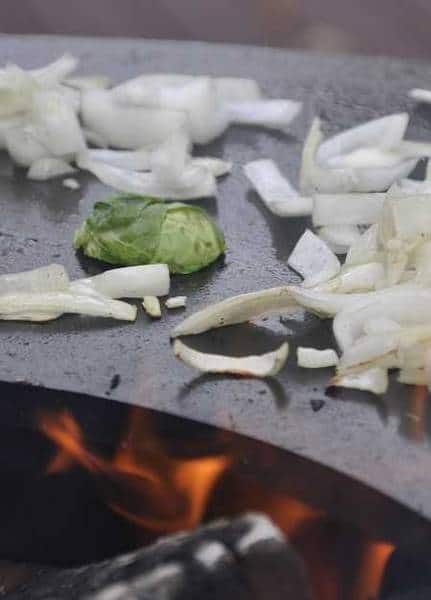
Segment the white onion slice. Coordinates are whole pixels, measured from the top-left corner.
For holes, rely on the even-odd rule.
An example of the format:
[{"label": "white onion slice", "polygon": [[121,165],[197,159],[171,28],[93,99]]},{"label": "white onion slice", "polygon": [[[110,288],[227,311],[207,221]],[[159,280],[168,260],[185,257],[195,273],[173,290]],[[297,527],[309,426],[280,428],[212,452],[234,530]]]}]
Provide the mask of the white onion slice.
[{"label": "white onion slice", "polygon": [[62,185],[66,188],[75,191],[80,189],[80,183],[74,178],[67,178],[62,181]]},{"label": "white onion slice", "polygon": [[345,265],[358,265],[374,261],[378,255],[379,247],[378,234],[379,236],[379,227],[377,223],[370,226],[350,248],[345,259]]},{"label": "white onion slice", "polygon": [[253,79],[230,77],[223,77],[215,79],[216,94],[220,103],[235,102],[247,102],[260,100],[262,97],[262,93],[258,83]]},{"label": "white onion slice", "polygon": [[410,90],[408,94],[410,98],[411,98],[419,102],[427,103],[431,103],[431,91],[429,90],[419,88],[415,88],[411,90]]},{"label": "white onion slice", "polygon": [[115,102],[111,92],[106,90],[90,90],[82,93],[81,111],[84,124],[88,129],[98,134],[111,146],[123,149],[138,149],[149,146],[153,147],[159,145],[176,132],[187,130],[187,117],[183,112],[163,109],[129,106],[125,106]]},{"label": "white onion slice", "polygon": [[426,373],[424,369],[417,369],[401,368],[398,375],[398,380],[400,383],[414,385],[429,385],[429,380]]},{"label": "white onion slice", "polygon": [[161,318],[161,308],[159,299],[155,296],[144,296],[142,304],[146,313],[152,318]]},{"label": "white onion slice", "polygon": [[357,226],[353,225],[326,225],[328,226],[321,227],[318,232],[319,237],[328,245],[335,254],[345,254],[353,244],[357,242],[361,235]]},{"label": "white onion slice", "polygon": [[369,225],[378,222],[381,215],[386,197],[386,194],[380,193],[356,193],[354,194],[319,194],[314,197],[314,202],[312,218],[314,226],[343,225]]},{"label": "white onion slice", "polygon": [[34,78],[26,71],[14,65],[9,64],[4,69],[0,69],[0,118],[7,119],[25,115],[29,111],[33,99],[33,95],[39,87]]},{"label": "white onion slice", "polygon": [[362,334],[365,322],[382,317],[391,319],[402,325],[413,325],[420,324],[427,325],[431,324],[431,290],[425,289],[402,289],[396,290],[388,288],[368,298],[362,306],[356,305],[346,308],[337,314],[333,323],[333,329],[337,342],[342,350],[349,348]]},{"label": "white onion slice", "polygon": [[51,87],[59,83],[71,74],[76,68],[79,62],[77,58],[68,53],[67,53],[62,56],[51,63],[41,68],[29,71],[32,77],[43,87]]},{"label": "white onion slice", "polygon": [[316,290],[337,293],[367,292],[375,290],[379,284],[385,279],[385,271],[384,267],[381,263],[375,262],[373,263],[366,263],[362,265],[357,265],[350,267],[343,267],[340,274],[336,277],[315,287]]},{"label": "white onion slice", "polygon": [[201,333],[211,329],[230,325],[245,322],[264,315],[274,313],[291,312],[297,309],[297,303],[291,298],[289,285],[235,296],[209,306],[193,314],[187,318],[175,328],[171,335],[175,337]]},{"label": "white onion slice", "polygon": [[95,89],[105,89],[111,86],[111,80],[109,77],[102,75],[95,75],[93,76],[82,76],[70,78],[65,79],[63,83],[73,88],[81,91],[85,91]]},{"label": "white onion slice", "polygon": [[386,205],[386,211],[385,216],[387,220],[388,235],[399,240],[413,240],[417,238],[424,240],[431,237],[431,195],[416,195],[414,196],[405,196],[402,198],[388,198]]},{"label": "white onion slice", "polygon": [[252,102],[230,102],[225,105],[229,121],[234,124],[252,125],[278,129],[285,129],[296,117],[302,109],[302,103],[288,100],[283,100],[271,99],[269,100],[259,100]]},{"label": "white onion slice", "polygon": [[340,272],[340,262],[336,256],[323,240],[307,229],[301,237],[290,255],[287,264],[304,278],[303,287],[312,287],[335,277]]},{"label": "white onion slice", "polygon": [[399,145],[405,134],[409,120],[409,115],[406,113],[397,113],[372,120],[344,131],[330,138],[320,145],[317,156],[318,161],[324,164],[330,159],[334,157],[351,153],[359,148],[368,147],[377,147],[381,149],[391,149],[395,148]]},{"label": "white onion slice", "polygon": [[83,151],[85,147],[85,141],[76,115],[73,110],[57,92],[40,92],[34,95],[32,107],[32,122],[35,126],[36,138],[42,145],[48,149],[53,156],[60,157],[68,156]]},{"label": "white onion slice", "polygon": [[388,196],[397,197],[405,197],[406,195],[425,194],[431,194],[431,182],[427,180],[421,181],[414,180],[410,179],[401,179],[393,184],[390,188],[387,193]]},{"label": "white onion slice", "polygon": [[297,352],[297,356],[298,366],[305,368],[325,368],[337,365],[339,360],[336,352],[332,349],[319,350],[314,348],[298,347]]},{"label": "white onion slice", "polygon": [[179,296],[175,297],[172,297],[167,299],[165,303],[166,308],[169,309],[173,309],[182,308],[186,307],[187,301],[187,297],[185,296]]},{"label": "white onion slice", "polygon": [[59,158],[55,158],[45,157],[46,158],[41,158],[33,162],[27,174],[27,178],[39,181],[43,181],[69,174],[74,173],[76,170],[65,161]]},{"label": "white onion slice", "polygon": [[339,366],[339,372],[343,372],[347,369],[360,366],[366,366],[376,360],[392,353],[397,350],[398,344],[396,333],[383,335],[377,334],[361,337],[349,347],[346,347],[340,359]]},{"label": "white onion slice", "polygon": [[21,127],[13,127],[7,130],[4,135],[6,149],[13,161],[17,164],[24,167],[29,167],[36,161],[50,155],[49,150],[40,143],[36,138],[37,133],[33,125],[26,125]]},{"label": "white onion slice", "polygon": [[112,298],[141,298],[145,296],[164,296],[169,293],[170,285],[170,276],[168,266],[164,264],[155,264],[153,265],[145,265],[112,269],[95,276],[74,281],[71,285],[71,290],[78,290],[83,293],[94,292]]},{"label": "white onion slice", "polygon": [[146,148],[132,151],[123,150],[99,149],[89,149],[86,154],[91,161],[95,161],[120,168],[135,171],[141,171],[150,170],[151,164],[151,151]]},{"label": "white onion slice", "polygon": [[18,273],[0,275],[0,295],[20,293],[33,293],[46,292],[65,291],[69,289],[69,279],[66,271],[63,266],[54,263],[44,267]]},{"label": "white onion slice", "polygon": [[381,318],[372,319],[364,324],[363,330],[366,335],[373,335],[377,334],[380,335],[389,333],[400,332],[401,326],[397,322],[391,319],[384,317],[379,317]]},{"label": "white onion slice", "polygon": [[[6,118],[0,118],[0,149],[6,149],[6,138],[10,130],[20,128],[27,124],[26,118],[20,115],[21,116],[17,116]],[[0,93],[0,105],[1,103],[1,91]]]},{"label": "white onion slice", "polygon": [[44,313],[73,313],[98,317],[114,318],[120,320],[134,321],[136,317],[136,307],[120,301],[107,298],[103,296],[89,295],[67,292],[47,292],[45,293],[31,293],[9,294],[0,296],[0,319],[6,318],[10,320],[16,315],[20,316],[22,321],[22,315],[28,315]]},{"label": "white onion slice", "polygon": [[288,180],[282,175],[274,161],[267,159],[263,159],[247,163],[244,167],[245,174],[262,199],[269,210],[279,216],[301,216],[310,214],[312,209],[312,199],[300,196],[298,192],[293,188]]},{"label": "white onion slice", "polygon": [[206,169],[216,177],[221,177],[225,175],[230,173],[232,169],[232,162],[227,161],[214,157],[199,157],[193,158],[191,160],[192,165],[198,167]]},{"label": "white onion slice", "polygon": [[335,386],[372,392],[377,395],[381,395],[387,392],[389,383],[387,370],[380,367],[374,367],[357,373],[341,375],[342,376],[337,376],[331,380],[331,385]]},{"label": "white onion slice", "polygon": [[[404,156],[400,156],[398,152],[383,149],[378,147],[365,147],[354,150],[347,154],[338,155],[328,159],[325,163],[325,166],[332,168],[372,169],[377,168],[391,168],[396,167]],[[417,154],[413,154],[413,156],[408,156],[415,158]]]},{"label": "white onion slice", "polygon": [[228,373],[248,377],[255,377],[262,378],[276,375],[283,367],[288,357],[289,347],[287,343],[283,343],[277,350],[258,356],[248,356],[239,358],[228,356],[203,353],[195,350],[189,347],[179,340],[176,340],[174,344],[174,351],[176,356],[189,366],[197,369],[202,372],[213,373]]},{"label": "white onion slice", "polygon": [[77,162],[78,166],[91,172],[101,181],[107,185],[119,191],[164,198],[183,200],[213,196],[216,191],[216,185],[214,177],[207,169],[192,165],[187,166],[181,176],[175,181],[165,181],[154,172],[144,173],[132,171],[108,165],[90,159],[84,154],[78,157]]},{"label": "white onion slice", "polygon": [[417,159],[400,159],[399,163],[391,167],[355,168],[329,168],[318,163],[316,157],[323,138],[320,125],[320,119],[314,119],[306,139],[303,149],[300,181],[301,181],[300,189],[304,194],[325,193],[358,193],[386,191],[394,181],[406,177],[416,165]]},{"label": "white onion slice", "polygon": [[108,143],[106,139],[102,135],[87,128],[83,127],[82,129],[83,135],[87,143],[96,148],[107,149],[108,147]]}]

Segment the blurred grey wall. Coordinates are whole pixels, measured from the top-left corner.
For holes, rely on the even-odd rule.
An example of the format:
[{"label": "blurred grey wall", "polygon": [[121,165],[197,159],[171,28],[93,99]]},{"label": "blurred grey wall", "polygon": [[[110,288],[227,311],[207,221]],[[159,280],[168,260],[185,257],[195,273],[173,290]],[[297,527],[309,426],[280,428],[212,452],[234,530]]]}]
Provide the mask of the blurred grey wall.
[{"label": "blurred grey wall", "polygon": [[179,39],[190,39],[285,46],[330,51],[352,51],[370,54],[384,54],[411,57],[431,58],[431,0],[73,0],[0,0],[0,31],[6,33],[48,33],[127,36]]}]

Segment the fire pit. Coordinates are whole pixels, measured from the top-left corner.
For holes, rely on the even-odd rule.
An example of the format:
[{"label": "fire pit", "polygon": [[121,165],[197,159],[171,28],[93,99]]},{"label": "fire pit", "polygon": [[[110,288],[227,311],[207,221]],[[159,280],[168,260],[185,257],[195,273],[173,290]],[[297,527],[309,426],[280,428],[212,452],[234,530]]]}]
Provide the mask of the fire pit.
[{"label": "fire pit", "polygon": [[[126,552],[135,551],[130,579],[149,572],[154,567],[145,561],[156,552],[155,540],[167,536],[164,548],[179,547],[176,532],[186,530],[184,561],[194,560],[196,544],[215,541],[232,556],[229,577],[242,581],[257,568],[243,567],[241,554],[232,549],[248,531],[250,511],[264,514],[274,522],[275,555],[296,567],[287,571],[307,598],[309,584],[316,600],[412,597],[414,588],[427,589],[431,509],[428,397],[422,388],[411,390],[394,383],[382,401],[360,393],[343,392],[331,397],[325,389],[328,372],[305,372],[290,362],[276,380],[266,382],[196,375],[175,359],[169,345],[169,333],[184,315],[171,313],[155,324],[141,314],[135,325],[120,325],[68,316],[48,324],[2,323],[0,373],[2,398],[0,472],[2,479],[0,557],[15,563],[3,565],[5,584],[13,598],[52,597],[53,590],[69,588],[71,598],[92,597],[114,585],[132,585],[115,561]],[[275,50],[193,44],[54,38],[3,38],[0,42],[4,57],[25,65],[42,64],[67,49],[82,57],[85,70],[125,78],[140,70],[242,75],[258,78],[269,95],[306,100],[307,109],[287,137],[260,131],[236,129],[211,147],[211,153],[241,163],[262,156],[274,157],[291,175],[298,170],[300,144],[311,113],[319,112],[332,127],[342,128],[375,116],[409,108],[405,91],[421,85],[429,73],[423,65],[378,59],[312,56]],[[231,177],[221,184],[219,200],[202,202],[223,223],[230,247],[225,261],[195,275],[174,278],[172,294],[187,294],[192,310],[225,296],[296,280],[284,263],[304,227],[304,222],[280,220],[265,212],[236,166]],[[95,263],[72,254],[72,231],[106,190],[89,176],[81,175],[81,192],[66,192],[59,183],[33,184],[1,157],[0,201],[3,215],[0,237],[4,271],[18,271],[55,260],[65,265],[73,277],[100,269]],[[198,336],[192,341],[195,348],[241,355],[251,347],[257,352],[272,349],[289,334],[293,345],[332,345],[330,328],[312,316],[301,322],[275,319]],[[413,139],[430,131],[430,115],[417,108],[410,134]],[[256,560],[265,582],[271,569],[260,553]],[[206,525],[221,518],[232,519],[207,530]],[[292,546],[279,539],[282,531]],[[253,597],[265,597],[261,589]]]}]

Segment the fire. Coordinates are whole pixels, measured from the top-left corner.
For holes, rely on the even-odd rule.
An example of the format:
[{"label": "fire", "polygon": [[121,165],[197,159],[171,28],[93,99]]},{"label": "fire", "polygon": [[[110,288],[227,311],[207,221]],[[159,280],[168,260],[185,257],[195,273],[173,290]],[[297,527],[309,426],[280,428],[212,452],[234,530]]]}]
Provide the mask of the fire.
[{"label": "fire", "polygon": [[377,598],[381,587],[385,568],[390,557],[395,548],[390,544],[382,542],[369,542],[363,554],[362,563],[359,572],[355,589],[351,600],[365,600]]},{"label": "fire", "polygon": [[47,468],[47,474],[53,474],[67,469],[76,463],[95,475],[106,494],[107,501],[113,510],[140,526],[156,532],[171,532],[194,527],[200,523],[207,507],[208,500],[218,481],[232,461],[226,456],[212,456],[182,460],[172,457],[161,448],[157,439],[152,435],[148,424],[143,421],[138,412],[132,414],[129,429],[116,454],[111,461],[96,455],[87,448],[81,429],[73,417],[67,411],[55,416],[44,415],[39,419],[40,430],[58,446],[58,452]]}]

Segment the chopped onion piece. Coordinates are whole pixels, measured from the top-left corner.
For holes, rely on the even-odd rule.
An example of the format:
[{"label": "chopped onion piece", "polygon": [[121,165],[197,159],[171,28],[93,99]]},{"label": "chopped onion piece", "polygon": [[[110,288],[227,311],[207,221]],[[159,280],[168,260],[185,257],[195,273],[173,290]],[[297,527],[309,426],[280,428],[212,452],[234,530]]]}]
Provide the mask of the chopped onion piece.
[{"label": "chopped onion piece", "polygon": [[277,350],[258,356],[248,356],[239,358],[235,357],[220,355],[203,353],[195,350],[189,347],[179,340],[175,340],[174,349],[175,355],[179,358],[186,364],[203,372],[214,373],[229,373],[249,377],[257,377],[262,378],[276,375],[283,367],[288,357],[289,347],[286,341]]},{"label": "chopped onion piece", "polygon": [[71,74],[76,68],[78,64],[78,59],[70,54],[67,53],[56,60],[42,68],[34,69],[29,72],[34,79],[43,87],[51,87],[59,83]]},{"label": "chopped onion piece", "polygon": [[304,278],[303,287],[312,287],[320,283],[328,281],[338,274],[340,270],[340,263],[338,259],[323,240],[307,229],[297,243],[288,260],[288,265],[297,272]]},{"label": "chopped onion piece", "polygon": [[80,185],[78,181],[74,178],[67,178],[62,181],[62,185],[67,188],[75,191],[80,189]]},{"label": "chopped onion piece", "polygon": [[383,282],[385,275],[385,269],[381,263],[374,262],[361,265],[357,265],[346,268],[344,266],[341,272],[337,277],[317,286],[316,290],[329,292],[340,293],[365,292],[375,290],[379,283]]},{"label": "chopped onion piece", "polygon": [[411,98],[419,102],[427,103],[431,103],[431,91],[424,89],[417,88],[410,90],[408,94],[410,98]]},{"label": "chopped onion piece", "polygon": [[272,99],[268,100],[262,100],[242,102],[230,102],[226,104],[226,108],[228,116],[230,122],[236,124],[252,125],[278,129],[285,129],[295,118],[300,112],[302,108],[302,103],[288,100],[281,100]]},{"label": "chopped onion piece", "polygon": [[328,245],[335,254],[345,254],[353,244],[357,242],[361,235],[357,226],[353,225],[326,225],[328,226],[321,227],[318,232],[319,237]]},{"label": "chopped onion piece", "polygon": [[98,149],[93,149],[87,150],[86,155],[91,161],[95,161],[120,168],[133,171],[143,171],[150,170],[151,166],[151,150],[145,149],[130,151],[124,150]]},{"label": "chopped onion piece", "polygon": [[379,219],[381,215],[386,197],[386,194],[380,193],[370,193],[368,194],[356,193],[354,194],[319,194],[314,196],[313,219],[313,225],[317,227],[321,226],[336,225],[368,225],[376,223]]},{"label": "chopped onion piece", "polygon": [[364,333],[367,335],[379,335],[396,332],[400,331],[401,327],[397,322],[391,319],[384,317],[372,319],[364,324]]},{"label": "chopped onion piece", "polygon": [[163,142],[177,131],[187,131],[187,117],[183,112],[172,110],[145,107],[125,106],[115,102],[112,93],[106,90],[90,90],[82,93],[82,116],[85,126],[90,130],[98,134],[111,146],[124,149],[138,149],[149,146],[153,147]]},{"label": "chopped onion piece", "polygon": [[365,323],[373,319],[384,317],[406,326],[420,324],[427,325],[431,324],[431,289],[399,289],[390,288],[375,293],[360,305],[355,305],[346,308],[337,314],[333,323],[333,329],[337,342],[342,350],[349,348],[362,335]]},{"label": "chopped onion piece", "polygon": [[311,198],[301,197],[297,191],[293,188],[289,182],[280,172],[274,161],[267,159],[262,159],[251,162],[245,165],[244,170],[246,175],[270,211],[279,216],[300,216],[307,215],[311,213],[313,203]]},{"label": "chopped onion piece", "polygon": [[431,182],[426,180],[420,181],[409,179],[401,179],[393,184],[390,188],[387,193],[388,196],[399,197],[405,197],[406,195],[425,194],[431,194]]},{"label": "chopped onion piece", "polygon": [[141,298],[145,296],[164,296],[169,293],[170,285],[170,278],[168,266],[164,264],[154,264],[152,265],[145,265],[112,269],[95,276],[74,281],[71,285],[72,290],[79,290],[83,293],[94,292],[112,298]]},{"label": "chopped onion piece", "polygon": [[387,392],[389,383],[387,370],[380,367],[376,367],[352,374],[346,374],[341,376],[337,376],[331,380],[331,385],[335,386],[372,392],[377,395],[381,395]]},{"label": "chopped onion piece", "polygon": [[66,271],[63,266],[54,263],[48,266],[18,273],[0,275],[0,295],[20,293],[35,293],[46,292],[65,291],[69,289],[69,279]]},{"label": "chopped onion piece", "polygon": [[354,150],[347,154],[338,155],[328,159],[324,165],[333,168],[351,168],[355,169],[378,168],[391,168],[396,167],[404,156],[400,156],[398,152],[383,149],[378,147],[365,147]]},{"label": "chopped onion piece", "polygon": [[18,315],[22,321],[22,315],[28,315],[44,313],[73,313],[92,316],[112,318],[120,320],[134,321],[136,317],[136,307],[120,301],[97,295],[91,295],[69,292],[47,292],[43,293],[19,293],[0,296],[0,319],[13,320],[14,315]]},{"label": "chopped onion piece", "polygon": [[81,91],[85,91],[95,89],[105,89],[111,86],[111,80],[109,77],[101,75],[96,75],[94,76],[82,76],[71,78],[67,78],[64,82],[64,84]]},{"label": "chopped onion piece", "polygon": [[332,349],[319,350],[314,348],[298,347],[297,354],[298,366],[305,368],[325,368],[337,365],[339,360],[336,352]]},{"label": "chopped onion piece", "polygon": [[387,220],[386,226],[388,230],[387,235],[400,240],[413,240],[417,238],[426,239],[431,237],[431,195],[417,195],[415,196],[405,196],[402,198],[388,198],[386,205],[386,211],[385,216]]},{"label": "chopped onion piece", "polygon": [[144,309],[148,315],[152,318],[161,318],[161,308],[159,299],[155,296],[144,296],[143,301],[143,305]]},{"label": "chopped onion piece", "polygon": [[243,102],[256,101],[262,99],[262,93],[258,84],[255,80],[251,79],[231,77],[222,77],[220,78],[215,78],[215,82],[216,92],[219,102],[223,103],[232,102]]},{"label": "chopped onion piece", "polygon": [[373,363],[377,359],[384,357],[397,350],[398,344],[398,340],[396,334],[387,334],[383,336],[379,333],[374,335],[366,336],[361,337],[349,347],[346,347],[340,359],[339,366],[339,372],[343,372],[347,369],[360,366],[366,366]]},{"label": "chopped onion piece", "polygon": [[175,297],[172,297],[167,299],[165,303],[166,308],[171,309],[183,308],[186,307],[187,300],[187,296],[179,296]]},{"label": "chopped onion piece", "polygon": [[53,158],[45,157],[37,160],[32,164],[27,174],[27,178],[40,181],[48,180],[57,177],[75,172],[76,170],[65,161],[59,158]]},{"label": "chopped onion piece", "polygon": [[387,167],[359,168],[330,168],[319,164],[316,158],[317,153],[323,137],[320,126],[320,119],[314,119],[304,145],[303,149],[300,181],[301,181],[300,189],[304,194],[325,193],[353,193],[378,192],[385,191],[391,186],[393,182],[408,175],[416,165],[417,159],[401,159],[395,166]]},{"label": "chopped onion piece", "polygon": [[230,325],[245,322],[264,315],[273,313],[292,312],[297,308],[297,304],[291,297],[290,292],[291,286],[284,286],[235,296],[209,306],[191,315],[176,327],[172,333],[172,337],[202,333],[211,329]]},{"label": "chopped onion piece", "polygon": [[395,148],[399,145],[405,134],[409,121],[409,117],[407,113],[398,113],[371,120],[351,128],[330,138],[321,144],[317,156],[319,162],[325,163],[331,158],[351,153],[359,148],[368,147],[366,148],[375,147],[382,149],[390,149]]},{"label": "chopped onion piece", "polygon": [[108,148],[108,144],[106,140],[102,135],[87,128],[83,127],[82,130],[85,139],[87,143],[96,148],[106,149]]},{"label": "chopped onion piece", "polygon": [[6,149],[13,161],[20,166],[29,167],[35,162],[43,158],[48,157],[50,153],[36,138],[37,133],[33,125],[26,125],[21,127],[13,127],[7,130],[4,135]]},{"label": "chopped onion piece", "polygon": [[232,169],[232,162],[222,160],[218,158],[212,157],[198,157],[191,160],[192,165],[206,169],[216,177],[220,177],[230,173]]},{"label": "chopped onion piece", "polygon": [[187,166],[179,178],[175,181],[166,181],[155,172],[143,173],[123,169],[92,160],[85,154],[81,154],[77,160],[78,166],[89,171],[105,184],[119,191],[157,197],[173,199],[192,199],[213,196],[217,190],[214,176],[207,169],[191,164]]},{"label": "chopped onion piece", "polygon": [[376,224],[372,224],[350,248],[346,256],[345,265],[358,265],[374,261],[377,257],[379,248],[378,236],[379,232],[379,226]]}]

